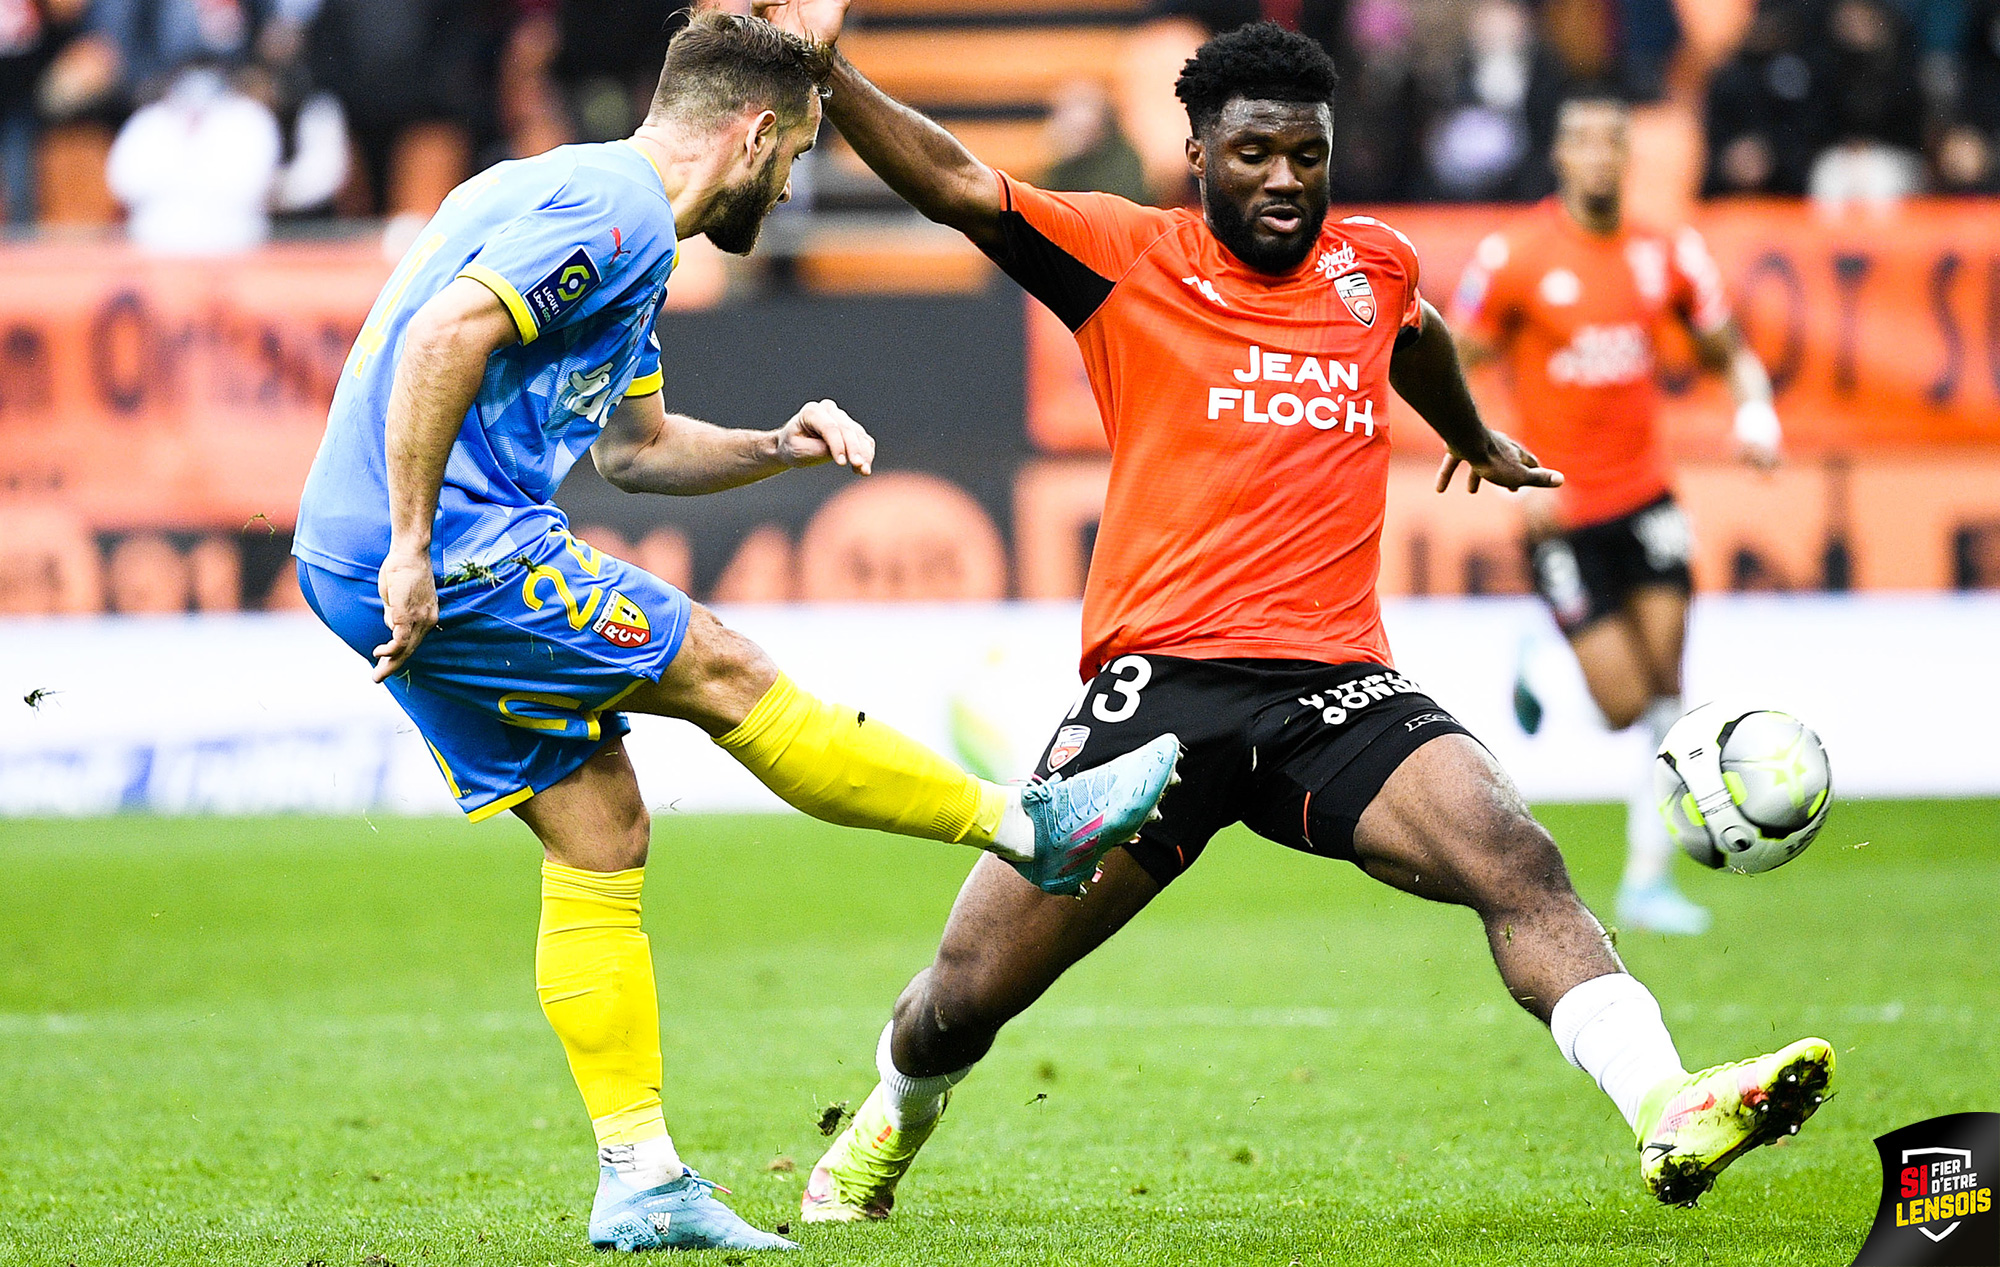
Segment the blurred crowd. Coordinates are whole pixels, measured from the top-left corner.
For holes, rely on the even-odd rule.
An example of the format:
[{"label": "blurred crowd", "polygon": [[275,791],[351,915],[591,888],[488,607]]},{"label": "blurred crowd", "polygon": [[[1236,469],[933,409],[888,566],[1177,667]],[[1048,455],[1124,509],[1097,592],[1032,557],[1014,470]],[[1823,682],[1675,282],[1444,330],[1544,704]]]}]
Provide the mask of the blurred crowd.
[{"label": "blurred crowd", "polygon": [[9,225],[100,222],[123,215],[140,244],[190,253],[224,252],[261,241],[275,218],[297,221],[428,212],[455,183],[493,161],[568,141],[628,135],[643,114],[679,5],[662,0],[0,0],[0,175]]},{"label": "blurred crowd", "polygon": [[[1312,34],[1333,53],[1342,70],[1335,177],[1337,197],[1350,202],[1520,201],[1541,198],[1554,188],[1547,155],[1558,105],[1569,91],[1599,89],[1637,103],[1679,102],[1702,132],[1702,195],[1812,196],[1825,202],[1886,202],[1920,193],[1980,193],[2000,190],[2000,0],[1462,0],[1154,0],[1154,21],[1190,20],[1211,33],[1265,15]],[[1704,48],[1683,26],[1696,13],[1729,30],[1727,44]],[[1126,131],[1146,131],[1127,105]]]},{"label": "blurred crowd", "polygon": [[[624,136],[639,122],[679,5],[672,0],[0,0],[0,202],[9,225],[126,222],[136,241],[166,251],[221,253],[263,241],[276,221],[425,214],[458,179],[488,163],[570,140]],[[1575,85],[1601,86],[1637,101],[1682,98],[1703,134],[1700,182],[1704,196],[1779,195],[1882,202],[1914,194],[2000,190],[2000,0],[1746,0],[1731,46],[1693,56],[1683,26],[1687,0],[1156,0],[1131,16],[1135,41],[1160,22],[1211,32],[1267,16],[1315,35],[1343,66],[1335,181],[1340,199],[1353,202],[1534,200],[1552,188],[1547,152],[1558,102]],[[1187,197],[1172,171],[1175,118],[1146,120],[1108,84],[1080,82],[1048,102],[1045,181],[1168,202]]]}]

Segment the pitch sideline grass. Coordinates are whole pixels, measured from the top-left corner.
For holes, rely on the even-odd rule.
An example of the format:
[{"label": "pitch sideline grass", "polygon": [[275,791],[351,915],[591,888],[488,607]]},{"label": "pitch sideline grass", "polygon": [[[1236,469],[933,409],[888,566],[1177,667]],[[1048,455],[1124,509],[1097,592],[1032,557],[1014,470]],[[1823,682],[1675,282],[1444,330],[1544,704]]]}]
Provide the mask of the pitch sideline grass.
[{"label": "pitch sideline grass", "polygon": [[[1689,1062],[1733,1059],[1817,1030],[1841,1052],[1840,1093],[1795,1142],[1743,1160],[1696,1212],[1658,1208],[1640,1192],[1629,1136],[1605,1100],[1502,995],[1471,916],[1401,897],[1354,873],[1233,833],[1135,924],[1013,1027],[960,1095],[887,1225],[799,1232],[814,1258],[845,1263],[1080,1263],[1846,1264],[1879,1194],[1872,1135],[1942,1112],[1998,1108],[1992,892],[2000,891],[2000,803],[1847,803],[1803,860],[1767,877],[1682,875],[1718,915],[1718,932],[1697,941],[1625,936],[1620,949],[1658,992]],[[522,828],[436,821],[119,819],[0,824],[0,1255],[7,1264],[504,1264],[602,1262],[580,1244],[592,1180],[587,1124],[531,993],[536,853]],[[792,1222],[825,1104],[866,1094],[874,1039],[897,989],[927,958],[969,854],[785,819],[661,817],[647,898],[666,1026],[669,1119],[682,1150],[763,1227]],[[1617,809],[1549,808],[1586,898],[1606,906],[1620,850]]]}]

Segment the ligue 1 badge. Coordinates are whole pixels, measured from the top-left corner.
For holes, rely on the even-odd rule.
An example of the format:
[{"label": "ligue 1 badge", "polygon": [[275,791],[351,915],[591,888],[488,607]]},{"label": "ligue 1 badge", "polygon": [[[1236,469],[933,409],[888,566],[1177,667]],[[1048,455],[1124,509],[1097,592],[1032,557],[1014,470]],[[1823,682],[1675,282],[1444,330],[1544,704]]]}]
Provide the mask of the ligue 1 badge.
[{"label": "ligue 1 badge", "polygon": [[2000,1179],[2000,1112],[1968,1112],[1933,1118],[1876,1138],[1884,1173],[1883,1196],[1872,1228],[1853,1267],[2000,1267],[2000,1211],[1994,1208],[1994,1187]]}]

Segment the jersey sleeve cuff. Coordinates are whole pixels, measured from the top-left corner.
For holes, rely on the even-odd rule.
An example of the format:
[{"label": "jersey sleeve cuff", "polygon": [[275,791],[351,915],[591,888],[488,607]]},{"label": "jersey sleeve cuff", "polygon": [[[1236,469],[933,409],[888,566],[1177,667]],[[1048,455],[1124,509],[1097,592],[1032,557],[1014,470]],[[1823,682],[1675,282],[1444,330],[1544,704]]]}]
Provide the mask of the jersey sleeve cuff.
[{"label": "jersey sleeve cuff", "polygon": [[626,398],[633,399],[661,392],[663,388],[663,370],[656,370],[648,374],[635,378],[625,393]]},{"label": "jersey sleeve cuff", "polygon": [[516,288],[505,278],[493,270],[477,263],[468,263],[456,276],[473,280],[490,289],[503,303],[514,321],[522,344],[531,343],[539,334],[539,328],[527,304]]}]

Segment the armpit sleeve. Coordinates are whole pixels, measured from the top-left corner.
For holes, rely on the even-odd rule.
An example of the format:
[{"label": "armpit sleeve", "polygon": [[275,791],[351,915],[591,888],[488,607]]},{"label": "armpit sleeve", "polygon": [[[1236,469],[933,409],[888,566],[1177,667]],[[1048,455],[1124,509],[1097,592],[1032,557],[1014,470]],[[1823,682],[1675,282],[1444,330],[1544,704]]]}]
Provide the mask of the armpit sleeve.
[{"label": "armpit sleeve", "polygon": [[1170,226],[1172,215],[1113,195],[1098,193],[1050,193],[998,172],[1003,203],[999,241],[984,250],[1012,278],[1056,314],[1071,331],[1077,330],[1098,310],[1125,272]]}]

